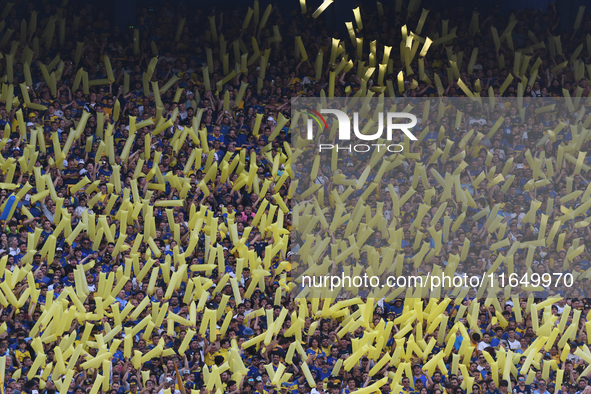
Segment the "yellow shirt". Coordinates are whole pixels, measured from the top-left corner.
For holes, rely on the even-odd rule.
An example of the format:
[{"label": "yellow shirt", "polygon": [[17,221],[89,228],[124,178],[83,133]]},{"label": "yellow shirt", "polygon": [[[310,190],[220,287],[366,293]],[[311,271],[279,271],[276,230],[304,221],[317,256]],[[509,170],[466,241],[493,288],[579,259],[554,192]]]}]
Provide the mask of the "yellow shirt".
[{"label": "yellow shirt", "polygon": [[214,358],[217,356],[221,356],[224,358],[224,362],[229,360],[229,351],[230,350],[221,348],[221,349],[212,354],[213,359]]},{"label": "yellow shirt", "polygon": [[210,367],[215,364],[214,363],[215,353],[207,352],[209,353],[205,354],[204,361],[207,366]]},{"label": "yellow shirt", "polygon": [[29,357],[30,359],[31,355],[30,352],[27,350],[24,351],[24,352],[19,349],[18,348],[15,352],[15,356],[18,360],[18,361],[22,363],[25,357]]}]

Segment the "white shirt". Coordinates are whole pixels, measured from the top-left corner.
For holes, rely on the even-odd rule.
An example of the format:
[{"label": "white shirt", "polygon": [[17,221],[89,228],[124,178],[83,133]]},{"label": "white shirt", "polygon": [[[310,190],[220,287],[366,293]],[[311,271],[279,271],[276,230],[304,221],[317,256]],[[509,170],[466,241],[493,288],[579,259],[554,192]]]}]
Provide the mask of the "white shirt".
[{"label": "white shirt", "polygon": [[79,215],[81,217],[84,211],[88,211],[88,213],[92,215],[93,213],[93,211],[87,207],[78,206],[75,211],[75,214]]},{"label": "white shirt", "polygon": [[[181,394],[181,392],[180,391],[175,389],[173,392],[171,389],[172,394]],[[157,393],[160,394],[164,394],[164,390],[162,389]]]},{"label": "white shirt", "polygon": [[557,307],[558,310],[558,314],[562,314],[564,310],[564,306],[560,306],[557,302],[557,304],[553,304]]},{"label": "white shirt", "polygon": [[520,347],[520,342],[516,339],[515,338],[512,342],[510,339],[507,339],[507,343],[508,343],[510,348],[513,350],[519,349]]},{"label": "white shirt", "polygon": [[581,362],[583,360],[578,356],[576,355],[569,352],[569,353],[566,358],[567,360],[577,364]]},{"label": "white shirt", "polygon": [[517,218],[517,214],[513,213],[508,216],[512,219],[510,220],[516,219],[517,226],[518,228],[523,226],[522,221],[522,220],[525,216],[525,213],[521,212]]},{"label": "white shirt", "polygon": [[470,118],[469,122],[467,122],[471,125],[475,123],[479,124],[480,125],[485,125],[486,123],[486,119],[482,118]]},{"label": "white shirt", "polygon": [[144,105],[138,107],[139,114],[139,117],[141,117],[144,112],[145,111],[149,111],[149,107],[143,106]]}]

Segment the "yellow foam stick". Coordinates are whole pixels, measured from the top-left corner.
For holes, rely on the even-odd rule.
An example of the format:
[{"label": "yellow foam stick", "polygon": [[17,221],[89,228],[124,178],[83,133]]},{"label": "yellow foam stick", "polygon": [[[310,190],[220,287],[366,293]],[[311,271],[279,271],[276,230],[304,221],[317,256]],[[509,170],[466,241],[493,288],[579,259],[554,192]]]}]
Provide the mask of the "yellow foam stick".
[{"label": "yellow foam stick", "polygon": [[173,77],[169,79],[165,85],[164,84],[162,88],[160,88],[160,94],[163,94],[173,86],[179,79],[180,78],[176,75],[173,76]]},{"label": "yellow foam stick", "polygon": [[270,3],[265,10],[265,11],[262,17],[258,28],[262,30],[265,26],[270,15],[272,10],[272,7]]},{"label": "yellow foam stick", "polygon": [[332,4],[334,0],[325,0],[317,9],[313,14],[312,17],[315,19],[326,10],[326,8]]},{"label": "yellow foam stick", "polygon": [[44,354],[38,354],[38,355],[30,368],[29,372],[27,374],[27,379],[32,379],[36,374],[38,370],[41,366],[42,364],[44,365],[47,358],[48,357]]},{"label": "yellow foam stick", "polygon": [[196,333],[193,329],[188,329],[184,339],[179,348],[178,352],[183,354],[188,347],[192,339]]},{"label": "yellow foam stick", "polygon": [[182,207],[183,205],[183,200],[159,200],[161,201],[156,201],[155,206],[164,207]]},{"label": "yellow foam stick", "polygon": [[308,56],[304,45],[302,41],[301,36],[296,36],[296,43],[299,49],[301,60],[304,61],[308,60]]},{"label": "yellow foam stick", "polygon": [[105,66],[107,74],[107,78],[110,84],[111,83],[115,82],[115,79],[111,64],[109,57],[105,55],[103,59],[103,62]]},{"label": "yellow foam stick", "polygon": [[142,301],[135,309],[133,313],[131,313],[130,318],[130,319],[135,320],[143,311],[148,305],[150,300],[149,301],[149,297],[147,297],[142,300]]},{"label": "yellow foam stick", "polygon": [[67,371],[66,375],[63,380],[62,383],[60,391],[59,389],[60,394],[66,394],[69,389],[71,382],[72,382],[75,371],[74,369]]},{"label": "yellow foam stick", "polygon": [[561,63],[552,68],[551,69],[551,73],[555,73],[554,74],[558,72],[564,68],[568,65],[568,61],[565,61]]},{"label": "yellow foam stick", "polygon": [[502,95],[512,82],[514,78],[512,74],[508,74],[507,78],[501,86],[499,90],[499,93]]},{"label": "yellow foam stick", "polygon": [[224,335],[226,333],[230,323],[231,323],[232,318],[232,314],[230,313],[228,313],[225,318],[223,323],[220,329],[221,334]]},{"label": "yellow foam stick", "polygon": [[153,238],[151,237],[147,239],[147,241],[151,249],[155,256],[159,258],[161,256],[161,252],[160,250],[155,243]]},{"label": "yellow foam stick", "polygon": [[306,0],[299,0],[300,4],[301,12],[301,14],[306,14],[307,11]]},{"label": "yellow foam stick", "polygon": [[[468,97],[474,97],[474,95],[472,92],[461,79],[458,79],[457,84]],[[456,118],[456,124],[458,123]],[[457,66],[456,67],[457,69]]]},{"label": "yellow foam stick", "polygon": [[[566,359],[566,358],[570,352],[570,346],[567,342],[564,346],[564,347],[560,356],[560,359],[563,363]],[[564,372],[563,369],[562,372]],[[560,369],[559,372],[560,374]]]},{"label": "yellow foam stick", "polygon": [[254,11],[252,8],[248,7],[248,9],[245,18],[243,22],[242,29],[246,29],[248,26],[253,15]]},{"label": "yellow foam stick", "polygon": [[81,368],[86,369],[95,368],[101,365],[102,365],[103,361],[107,360],[112,356],[108,353],[103,353],[103,354],[85,362],[81,364]]},{"label": "yellow foam stick", "polygon": [[558,343],[558,347],[560,348],[564,346],[563,350],[562,351],[567,353],[568,355],[568,351],[566,350],[566,346],[568,346],[567,342],[572,338],[573,338],[577,331],[577,327],[570,325],[566,330],[562,337]]},{"label": "yellow foam stick", "polygon": [[355,19],[357,26],[357,30],[358,32],[362,30],[363,29],[363,25],[362,21],[359,7],[353,9],[353,11]]},{"label": "yellow foam stick", "polygon": [[289,211],[289,210],[286,205],[281,196],[277,193],[276,192],[273,196],[274,199],[277,204],[286,215]]},{"label": "yellow foam stick", "polygon": [[369,376],[373,376],[383,368],[391,359],[391,357],[389,353],[385,353],[387,354],[379,360],[370,370],[369,372]]}]

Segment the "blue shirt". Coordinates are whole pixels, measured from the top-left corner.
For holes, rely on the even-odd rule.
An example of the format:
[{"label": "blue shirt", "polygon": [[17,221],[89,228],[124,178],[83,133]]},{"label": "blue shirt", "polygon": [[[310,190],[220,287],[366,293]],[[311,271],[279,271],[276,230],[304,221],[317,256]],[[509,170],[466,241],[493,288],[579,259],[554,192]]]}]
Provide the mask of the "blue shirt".
[{"label": "blue shirt", "polygon": [[331,373],[331,369],[329,367],[326,372],[323,372],[321,367],[316,369],[317,373],[317,376],[322,380],[323,380],[329,377]]},{"label": "blue shirt", "polygon": [[221,133],[220,135],[216,137],[215,135],[211,134],[207,137],[208,144],[210,142],[212,143],[216,141],[218,141],[221,143],[223,143],[224,139],[223,135]]}]

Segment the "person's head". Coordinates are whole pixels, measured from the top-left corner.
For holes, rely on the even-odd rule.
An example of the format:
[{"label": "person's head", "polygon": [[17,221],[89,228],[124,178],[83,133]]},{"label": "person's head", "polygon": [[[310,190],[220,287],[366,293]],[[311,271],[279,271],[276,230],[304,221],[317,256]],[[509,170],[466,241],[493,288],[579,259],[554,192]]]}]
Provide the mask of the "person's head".
[{"label": "person's head", "polygon": [[503,333],[503,328],[501,327],[496,327],[494,330],[494,332],[496,337],[501,337]]},{"label": "person's head", "polygon": [[410,385],[410,381],[409,377],[405,377],[402,379],[402,383],[403,387],[408,388]]},{"label": "person's head", "polygon": [[414,364],[413,367],[412,371],[414,375],[419,375],[421,372],[421,366],[418,364]]}]

